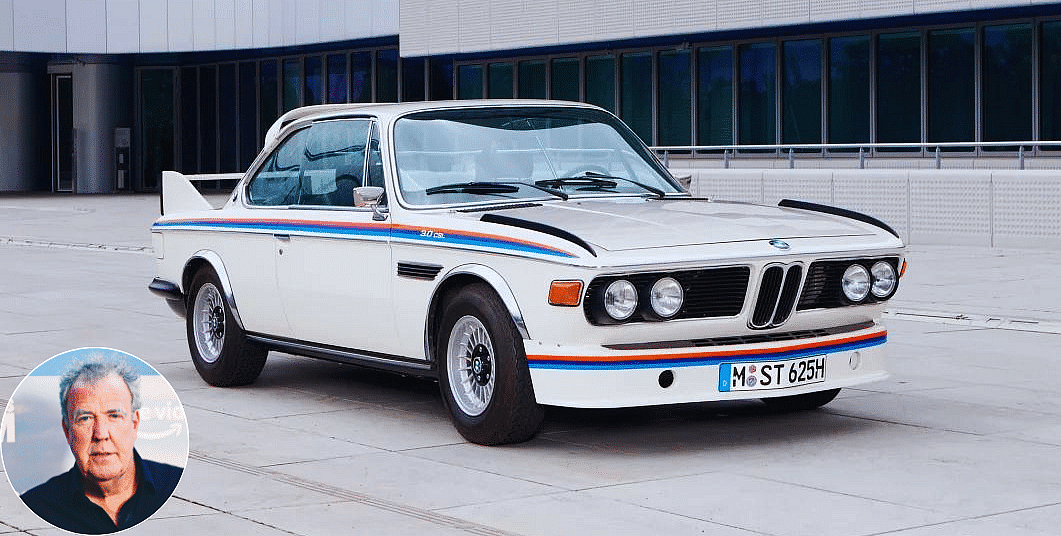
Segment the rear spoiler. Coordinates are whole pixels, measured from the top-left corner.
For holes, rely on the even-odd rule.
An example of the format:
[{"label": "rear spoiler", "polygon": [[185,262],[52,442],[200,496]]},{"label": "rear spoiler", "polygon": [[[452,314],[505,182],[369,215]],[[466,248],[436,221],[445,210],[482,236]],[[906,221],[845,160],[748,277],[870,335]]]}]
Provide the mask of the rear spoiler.
[{"label": "rear spoiler", "polygon": [[244,175],[240,173],[212,174],[185,175],[175,171],[162,171],[162,187],[160,191],[160,211],[162,215],[180,212],[204,210],[211,210],[214,208],[191,182],[241,179]]}]

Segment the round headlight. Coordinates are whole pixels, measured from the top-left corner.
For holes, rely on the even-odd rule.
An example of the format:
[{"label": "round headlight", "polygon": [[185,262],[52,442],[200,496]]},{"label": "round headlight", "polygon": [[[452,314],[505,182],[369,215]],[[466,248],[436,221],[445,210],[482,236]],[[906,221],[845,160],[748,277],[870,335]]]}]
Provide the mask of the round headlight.
[{"label": "round headlight", "polygon": [[607,314],[616,320],[624,320],[630,317],[636,309],[637,305],[637,291],[633,284],[626,280],[618,280],[611,283],[607,288],[604,294],[604,307]]},{"label": "round headlight", "polygon": [[886,298],[895,290],[897,281],[896,271],[889,262],[881,261],[874,264],[871,269],[872,281],[871,291],[874,296],[878,298]]},{"label": "round headlight", "polygon": [[675,279],[669,277],[665,277],[658,280],[651,289],[650,294],[650,303],[654,312],[661,317],[668,318],[676,314],[682,306],[684,298],[684,293],[682,287]]},{"label": "round headlight", "polygon": [[866,268],[859,264],[853,264],[846,269],[843,275],[841,286],[843,292],[847,299],[853,302],[859,302],[866,298],[870,291],[871,284],[870,275]]}]

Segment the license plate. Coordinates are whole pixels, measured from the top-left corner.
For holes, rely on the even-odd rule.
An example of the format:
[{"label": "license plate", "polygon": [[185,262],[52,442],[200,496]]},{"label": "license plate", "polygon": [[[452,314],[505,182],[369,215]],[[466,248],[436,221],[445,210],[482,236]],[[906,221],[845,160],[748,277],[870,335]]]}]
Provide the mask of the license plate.
[{"label": "license plate", "polygon": [[826,380],[826,356],[818,356],[791,360],[761,362],[755,363],[722,363],[719,369],[719,392],[766,390],[784,388],[822,382]]}]

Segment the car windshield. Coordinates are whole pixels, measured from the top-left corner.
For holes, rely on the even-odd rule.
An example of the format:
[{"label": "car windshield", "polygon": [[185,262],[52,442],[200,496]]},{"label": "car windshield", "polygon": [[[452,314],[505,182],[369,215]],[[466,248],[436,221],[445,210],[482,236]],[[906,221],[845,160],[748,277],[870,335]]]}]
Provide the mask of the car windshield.
[{"label": "car windshield", "polygon": [[629,129],[609,114],[594,109],[531,107],[441,110],[417,113],[400,118],[394,126],[394,144],[400,189],[404,201],[414,205],[437,205],[546,198],[551,197],[563,199],[584,195],[642,195],[658,197],[682,191]]}]

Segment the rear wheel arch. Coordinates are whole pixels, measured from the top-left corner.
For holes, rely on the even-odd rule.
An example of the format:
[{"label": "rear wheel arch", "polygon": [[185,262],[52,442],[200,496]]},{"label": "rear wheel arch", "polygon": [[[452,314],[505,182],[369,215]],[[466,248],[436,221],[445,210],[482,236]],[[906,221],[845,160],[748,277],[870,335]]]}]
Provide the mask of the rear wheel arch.
[{"label": "rear wheel arch", "polygon": [[193,299],[189,294],[192,283],[197,274],[205,268],[212,270],[217,277],[222,287],[222,294],[230,310],[234,320],[240,329],[245,329],[236,303],[228,273],[220,256],[215,252],[208,250],[201,250],[192,255],[185,265],[182,275],[181,286],[188,300]]}]

